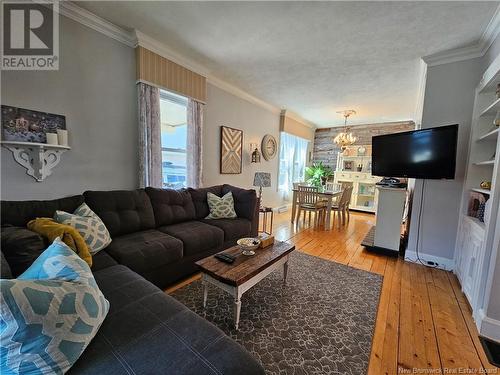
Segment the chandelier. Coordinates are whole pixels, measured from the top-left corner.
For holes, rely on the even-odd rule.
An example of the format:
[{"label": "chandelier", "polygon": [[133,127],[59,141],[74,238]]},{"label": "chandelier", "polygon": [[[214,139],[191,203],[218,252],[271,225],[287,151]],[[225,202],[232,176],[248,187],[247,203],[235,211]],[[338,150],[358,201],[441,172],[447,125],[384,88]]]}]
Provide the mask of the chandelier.
[{"label": "chandelier", "polygon": [[356,114],[356,111],[352,110],[346,110],[337,112],[343,115],[345,119],[344,126],[344,131],[339,133],[336,137],[333,138],[333,142],[337,144],[341,149],[343,151],[346,147],[355,143],[357,139],[352,133],[353,132],[349,132],[349,128],[347,126],[347,121],[348,117],[354,114]]}]

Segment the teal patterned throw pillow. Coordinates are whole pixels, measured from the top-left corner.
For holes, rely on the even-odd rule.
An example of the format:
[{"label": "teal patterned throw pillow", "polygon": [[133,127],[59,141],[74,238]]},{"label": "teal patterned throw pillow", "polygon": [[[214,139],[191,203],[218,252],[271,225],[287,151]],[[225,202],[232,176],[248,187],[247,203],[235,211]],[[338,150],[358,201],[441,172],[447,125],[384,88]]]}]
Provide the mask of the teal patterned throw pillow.
[{"label": "teal patterned throw pillow", "polygon": [[109,303],[99,289],[87,263],[78,257],[70,248],[57,238],[35,261],[27,270],[16,279],[0,279],[1,298],[0,315],[0,374],[63,374],[75,363],[96,334],[109,310]]},{"label": "teal patterned throw pillow", "polygon": [[222,197],[222,198],[212,193],[208,192],[207,195],[207,200],[210,211],[210,214],[205,219],[214,219],[233,218],[237,217],[234,207],[234,201],[233,196],[231,192],[229,192]]},{"label": "teal patterned throw pillow", "polygon": [[108,246],[112,240],[108,230],[100,218],[84,203],[71,214],[64,211],[56,211],[53,219],[59,223],[69,225],[73,227],[81,234],[87,245],[91,254],[94,255],[101,250]]}]

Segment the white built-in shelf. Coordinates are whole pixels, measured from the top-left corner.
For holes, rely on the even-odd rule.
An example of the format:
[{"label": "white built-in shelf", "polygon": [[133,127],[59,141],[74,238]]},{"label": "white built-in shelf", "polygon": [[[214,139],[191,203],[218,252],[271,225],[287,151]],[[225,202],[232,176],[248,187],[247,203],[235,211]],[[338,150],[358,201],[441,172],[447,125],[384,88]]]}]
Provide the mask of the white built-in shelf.
[{"label": "white built-in shelf", "polygon": [[477,141],[490,140],[495,140],[497,137],[500,131],[500,127],[497,128],[485,134],[477,139]]},{"label": "white built-in shelf", "polygon": [[375,212],[376,210],[374,206],[373,206],[355,205],[354,206],[350,206],[350,209],[363,211],[370,212]]},{"label": "white built-in shelf", "polygon": [[41,143],[8,141],[1,141],[1,145],[11,151],[15,161],[26,169],[26,173],[38,182],[42,181],[52,173],[52,169],[60,162],[62,153],[71,149],[69,146],[55,145]]},{"label": "white built-in shelf", "polygon": [[480,117],[487,116],[493,116],[497,113],[496,112],[500,110],[500,98],[498,98],[490,105],[480,113]]},{"label": "white built-in shelf", "polygon": [[478,166],[485,166],[489,165],[493,166],[495,161],[494,159],[492,160],[483,161],[479,162],[475,162],[474,164]]},{"label": "white built-in shelf", "polygon": [[373,194],[364,194],[358,193],[358,196],[366,197],[370,197],[374,198],[376,196]]},{"label": "white built-in shelf", "polygon": [[477,192],[485,194],[490,195],[491,191],[491,190],[479,188],[473,188],[470,190]]}]

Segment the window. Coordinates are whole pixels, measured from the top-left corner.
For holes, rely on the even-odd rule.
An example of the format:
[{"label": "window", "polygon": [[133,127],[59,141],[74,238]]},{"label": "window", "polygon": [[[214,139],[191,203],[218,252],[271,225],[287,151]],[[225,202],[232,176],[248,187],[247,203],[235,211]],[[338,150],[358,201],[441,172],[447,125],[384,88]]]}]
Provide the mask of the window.
[{"label": "window", "polygon": [[288,199],[293,186],[293,182],[299,182],[304,181],[305,173],[307,151],[309,142],[305,139],[283,132],[281,133],[280,152],[279,177],[279,189],[282,193],[284,198]]},{"label": "window", "polygon": [[187,99],[184,97],[162,90],[161,89],[160,96],[161,143],[162,149],[162,175],[164,188],[178,189],[186,187],[187,165],[186,161],[187,137]]}]

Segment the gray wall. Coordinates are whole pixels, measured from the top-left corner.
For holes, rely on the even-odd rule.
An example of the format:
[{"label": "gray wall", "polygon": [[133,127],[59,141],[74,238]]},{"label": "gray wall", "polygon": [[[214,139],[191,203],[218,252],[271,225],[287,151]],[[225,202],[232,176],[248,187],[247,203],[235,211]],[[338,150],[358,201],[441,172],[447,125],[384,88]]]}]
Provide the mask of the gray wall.
[{"label": "gray wall", "polygon": [[[482,72],[482,60],[478,58],[459,62],[428,67],[423,109],[422,128],[427,128],[458,123],[459,129],[456,176],[454,180],[425,180],[424,199],[420,230],[420,244],[419,249],[421,253],[452,260],[454,256],[455,245],[468,148],[470,130],[475,93],[475,89],[480,79]],[[418,212],[421,204],[422,180],[417,180],[415,185],[408,250],[415,251],[417,242]]]},{"label": "gray wall", "polygon": [[15,162],[10,152],[2,147],[1,156],[1,199],[12,200],[45,199],[77,194],[87,189],[128,189],[138,187],[137,122],[135,79],[135,58],[133,49],[62,16],[60,22],[60,71],[3,71],[1,79],[2,104],[65,115],[71,149],[63,154],[61,162],[44,182],[37,182],[25,173],[25,169]]},{"label": "gray wall", "polygon": [[[270,172],[272,177],[272,187],[263,189],[263,201],[265,205],[276,207],[282,204],[282,200],[277,190],[278,168],[278,155],[273,159],[267,162],[262,156],[260,164],[250,163],[250,157],[249,143],[261,144],[262,139],[265,134],[272,134],[279,142],[279,129],[280,115],[257,105],[235,96],[213,85],[208,84],[208,98],[205,110],[205,119],[203,133],[203,185],[207,186],[226,183],[248,188],[252,188],[254,172]],[[220,174],[220,126],[227,126],[243,130],[243,161],[241,174]]]}]

